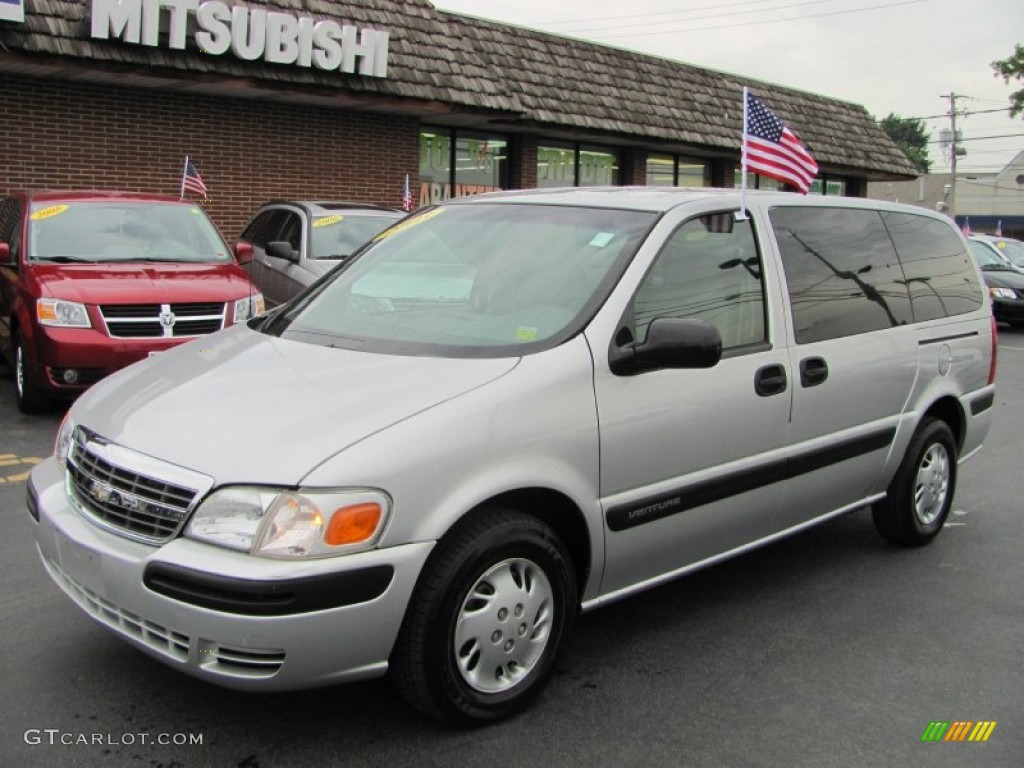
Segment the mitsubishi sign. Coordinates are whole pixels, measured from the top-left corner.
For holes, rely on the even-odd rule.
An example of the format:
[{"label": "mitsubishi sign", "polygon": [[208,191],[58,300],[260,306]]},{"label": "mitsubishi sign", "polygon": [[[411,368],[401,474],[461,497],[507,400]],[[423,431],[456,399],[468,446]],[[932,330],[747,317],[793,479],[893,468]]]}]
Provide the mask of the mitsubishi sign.
[{"label": "mitsubishi sign", "polygon": [[[261,8],[228,5],[220,0],[91,0],[91,36],[95,39],[119,39],[126,43],[158,47],[161,31],[166,32],[168,48],[184,50],[191,29],[196,47],[207,54],[220,55],[230,52],[240,59],[255,60],[377,77],[387,77],[389,31],[364,28]],[[194,25],[188,22],[194,16]]]}]

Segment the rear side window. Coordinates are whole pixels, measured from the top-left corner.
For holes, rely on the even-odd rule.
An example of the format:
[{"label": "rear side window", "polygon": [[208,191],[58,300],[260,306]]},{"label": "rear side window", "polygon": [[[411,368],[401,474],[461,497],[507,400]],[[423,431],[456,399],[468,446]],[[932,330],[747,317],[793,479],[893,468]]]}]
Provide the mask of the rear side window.
[{"label": "rear side window", "polygon": [[928,217],[912,214],[885,211],[880,214],[896,246],[903,268],[916,322],[976,311],[982,306],[982,293],[975,268],[959,237],[949,224]]},{"label": "rear side window", "polygon": [[802,344],[884,329],[908,323],[913,319],[907,285],[895,249],[877,210],[812,207],[779,207],[771,210],[769,214],[781,252],[793,315],[795,340]]}]

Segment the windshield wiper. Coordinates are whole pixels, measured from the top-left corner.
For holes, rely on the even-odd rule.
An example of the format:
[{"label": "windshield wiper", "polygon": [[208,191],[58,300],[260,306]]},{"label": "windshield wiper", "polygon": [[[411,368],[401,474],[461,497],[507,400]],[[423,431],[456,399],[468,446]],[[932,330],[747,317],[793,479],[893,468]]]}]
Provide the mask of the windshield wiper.
[{"label": "windshield wiper", "polygon": [[96,259],[74,256],[62,256],[42,257],[33,257],[33,260],[60,263],[98,263],[100,262]]}]

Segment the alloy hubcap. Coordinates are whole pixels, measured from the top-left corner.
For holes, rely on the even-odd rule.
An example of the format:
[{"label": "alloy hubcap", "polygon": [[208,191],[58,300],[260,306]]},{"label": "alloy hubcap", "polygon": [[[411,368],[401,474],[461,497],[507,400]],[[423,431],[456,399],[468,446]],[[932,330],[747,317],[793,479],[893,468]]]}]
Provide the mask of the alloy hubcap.
[{"label": "alloy hubcap", "polygon": [[916,477],[914,494],[915,514],[922,525],[931,525],[938,518],[944,507],[949,492],[950,478],[950,465],[948,452],[942,443],[933,443],[928,449],[922,458]]},{"label": "alloy hubcap", "polygon": [[15,383],[18,394],[21,398],[24,394],[25,375],[23,353],[20,345],[15,346]]},{"label": "alloy hubcap", "polygon": [[529,560],[514,558],[499,563],[487,570],[470,589],[459,612],[455,629],[454,644],[455,659],[460,673],[469,686],[482,693],[499,693],[510,689],[534,669],[542,655],[550,637],[554,606],[553,594],[550,582],[541,568]]}]

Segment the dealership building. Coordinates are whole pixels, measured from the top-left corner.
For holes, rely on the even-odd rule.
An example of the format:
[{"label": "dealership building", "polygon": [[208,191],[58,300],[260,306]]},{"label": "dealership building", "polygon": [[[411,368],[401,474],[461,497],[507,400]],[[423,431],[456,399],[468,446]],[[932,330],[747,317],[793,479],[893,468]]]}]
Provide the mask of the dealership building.
[{"label": "dealership building", "polygon": [[[0,0],[0,88],[4,110],[0,193],[19,188],[109,188],[178,194],[186,155],[197,165],[209,192],[203,205],[230,238],[258,205],[270,198],[343,199],[400,206],[407,177],[415,203],[425,205],[456,196],[501,189],[585,185],[738,185],[743,87],[747,86],[798,134],[820,166],[812,193],[865,196],[868,182],[914,178],[917,170],[860,105],[629,51],[438,10],[428,0],[276,0]],[[771,179],[754,177],[753,186],[777,188]]]}]

